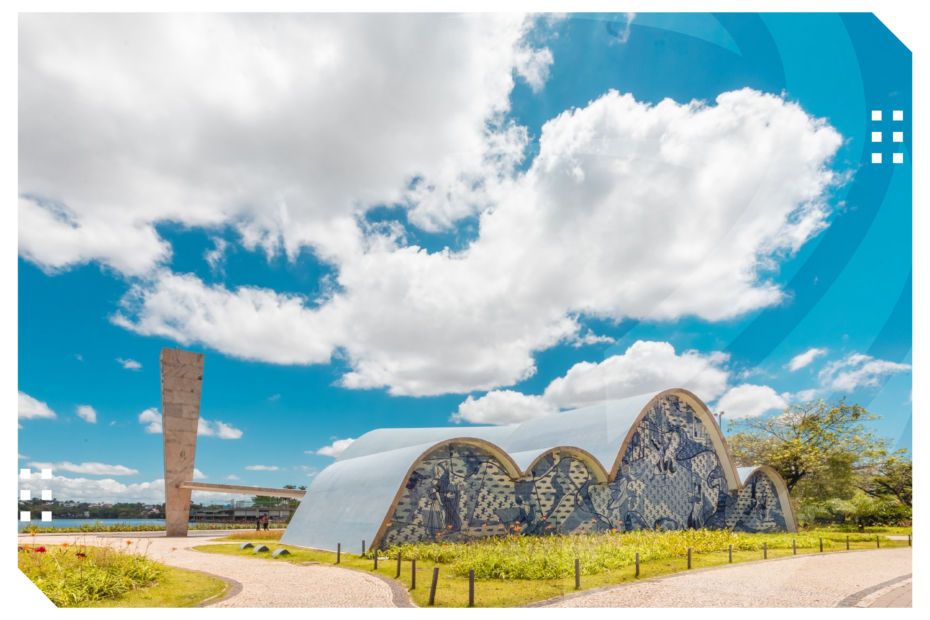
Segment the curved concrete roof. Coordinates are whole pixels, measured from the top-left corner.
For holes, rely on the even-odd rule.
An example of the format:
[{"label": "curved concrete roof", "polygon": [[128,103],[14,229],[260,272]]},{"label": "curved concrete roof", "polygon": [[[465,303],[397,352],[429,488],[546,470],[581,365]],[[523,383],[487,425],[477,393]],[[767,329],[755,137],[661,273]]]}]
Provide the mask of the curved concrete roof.
[{"label": "curved concrete roof", "polygon": [[[731,489],[738,489],[758,467],[739,473],[716,421],[707,408],[694,394],[683,389],[673,389],[654,394],[642,395],[542,417],[518,425],[504,426],[397,429],[378,429],[365,434],[350,445],[333,464],[316,476],[282,538],[282,543],[333,550],[342,542],[346,551],[356,552],[354,547],[378,542],[411,474],[421,459],[442,445],[454,442],[478,445],[495,455],[515,479],[527,474],[534,463],[548,452],[555,450],[572,451],[587,463],[599,481],[613,480],[633,429],[648,411],[653,400],[674,394],[688,402],[707,428]],[[782,490],[785,484],[776,474]]]}]

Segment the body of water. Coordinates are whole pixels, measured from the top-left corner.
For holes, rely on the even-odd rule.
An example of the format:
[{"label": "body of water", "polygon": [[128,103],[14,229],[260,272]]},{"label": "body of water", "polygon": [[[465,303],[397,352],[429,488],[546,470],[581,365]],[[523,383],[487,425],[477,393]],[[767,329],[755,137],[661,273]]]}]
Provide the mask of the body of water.
[{"label": "body of water", "polygon": [[79,527],[83,525],[92,525],[98,521],[104,525],[115,525],[119,524],[136,525],[141,525],[145,524],[163,526],[165,525],[165,519],[76,519],[56,518],[51,521],[43,521],[39,520],[23,521],[18,521],[18,531],[22,531],[26,528],[31,526],[46,527],[57,527],[61,528],[72,527]]}]

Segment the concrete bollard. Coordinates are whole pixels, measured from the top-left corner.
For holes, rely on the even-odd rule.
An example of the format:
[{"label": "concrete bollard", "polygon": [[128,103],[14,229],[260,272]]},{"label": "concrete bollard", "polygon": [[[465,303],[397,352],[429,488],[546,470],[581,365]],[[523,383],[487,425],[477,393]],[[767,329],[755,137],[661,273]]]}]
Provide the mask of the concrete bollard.
[{"label": "concrete bollard", "polygon": [[468,607],[474,607],[474,569],[469,570],[469,600]]},{"label": "concrete bollard", "polygon": [[796,539],[793,539],[792,542],[793,551],[793,555],[797,555],[796,543]]},{"label": "concrete bollard", "polygon": [[580,589],[580,560],[576,558],[574,562],[575,576],[575,589]]},{"label": "concrete bollard", "polygon": [[729,553],[728,551],[729,559],[729,563],[733,564],[733,546],[731,543],[729,546]]},{"label": "concrete bollard", "polygon": [[339,564],[341,560],[341,543],[337,543],[337,553],[336,564]]},{"label": "concrete bollard", "polygon": [[692,567],[692,548],[689,547],[687,551],[687,568],[690,570]]},{"label": "concrete bollard", "polygon": [[240,544],[238,548],[241,550],[246,549],[253,548],[254,546],[253,544],[249,542],[245,542],[245,543]]},{"label": "concrete bollard", "polygon": [[401,570],[401,563],[402,559],[401,554],[402,553],[398,552],[397,559],[397,569],[395,578],[399,579],[400,578]]},{"label": "concrete bollard", "polygon": [[640,559],[639,552],[636,552],[635,559],[635,576],[638,578],[640,575]]},{"label": "concrete bollard", "polygon": [[823,552],[823,537],[819,538],[819,548],[821,553]]},{"label": "concrete bollard", "polygon": [[439,567],[434,567],[428,605],[433,607],[435,600],[435,595],[438,582]]},{"label": "concrete bollard", "polygon": [[416,589],[416,559],[413,559],[411,565],[411,590]]}]

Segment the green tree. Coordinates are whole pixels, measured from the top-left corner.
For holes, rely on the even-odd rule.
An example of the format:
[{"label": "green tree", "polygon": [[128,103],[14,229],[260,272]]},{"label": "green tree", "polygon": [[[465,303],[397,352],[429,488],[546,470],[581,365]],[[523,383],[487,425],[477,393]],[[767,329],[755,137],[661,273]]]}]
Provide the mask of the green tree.
[{"label": "green tree", "polygon": [[862,481],[887,457],[889,442],[867,430],[864,423],[880,418],[857,404],[848,405],[844,398],[829,404],[822,400],[791,406],[779,415],[730,422],[728,429],[736,428],[737,432],[728,436],[728,443],[739,466],[768,465],[777,471],[785,481],[792,496],[801,501],[821,502],[833,499],[850,500],[861,486]]},{"label": "green tree", "polygon": [[902,506],[912,507],[912,460],[906,456],[906,450],[901,449],[878,463],[871,475],[861,489],[868,495],[875,498],[892,497],[898,501]]}]

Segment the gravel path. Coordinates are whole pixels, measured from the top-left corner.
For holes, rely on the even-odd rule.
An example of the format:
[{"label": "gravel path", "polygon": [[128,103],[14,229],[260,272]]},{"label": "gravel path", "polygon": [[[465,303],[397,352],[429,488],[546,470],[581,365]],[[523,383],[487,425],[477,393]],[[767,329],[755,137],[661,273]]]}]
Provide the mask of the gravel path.
[{"label": "gravel path", "polygon": [[894,581],[907,579],[912,571],[912,548],[887,549],[808,555],[736,565],[719,569],[702,570],[584,593],[580,593],[556,599],[546,606],[557,607],[825,607],[850,606],[874,591],[890,586]]},{"label": "gravel path", "polygon": [[[68,535],[36,536],[34,543],[53,545],[64,542],[100,546],[117,544],[122,546],[129,541],[147,551],[149,557],[171,566],[208,573],[230,582],[232,586],[225,596],[208,604],[207,607],[395,607],[395,595],[387,583],[376,577],[357,571],[321,564],[303,565],[286,562],[260,561],[248,558],[206,553],[193,550],[194,546],[229,543],[213,543],[206,539],[225,535],[214,532],[193,531],[188,538],[166,538],[162,535],[122,536]],[[20,542],[33,543],[32,536],[20,536]]]}]

